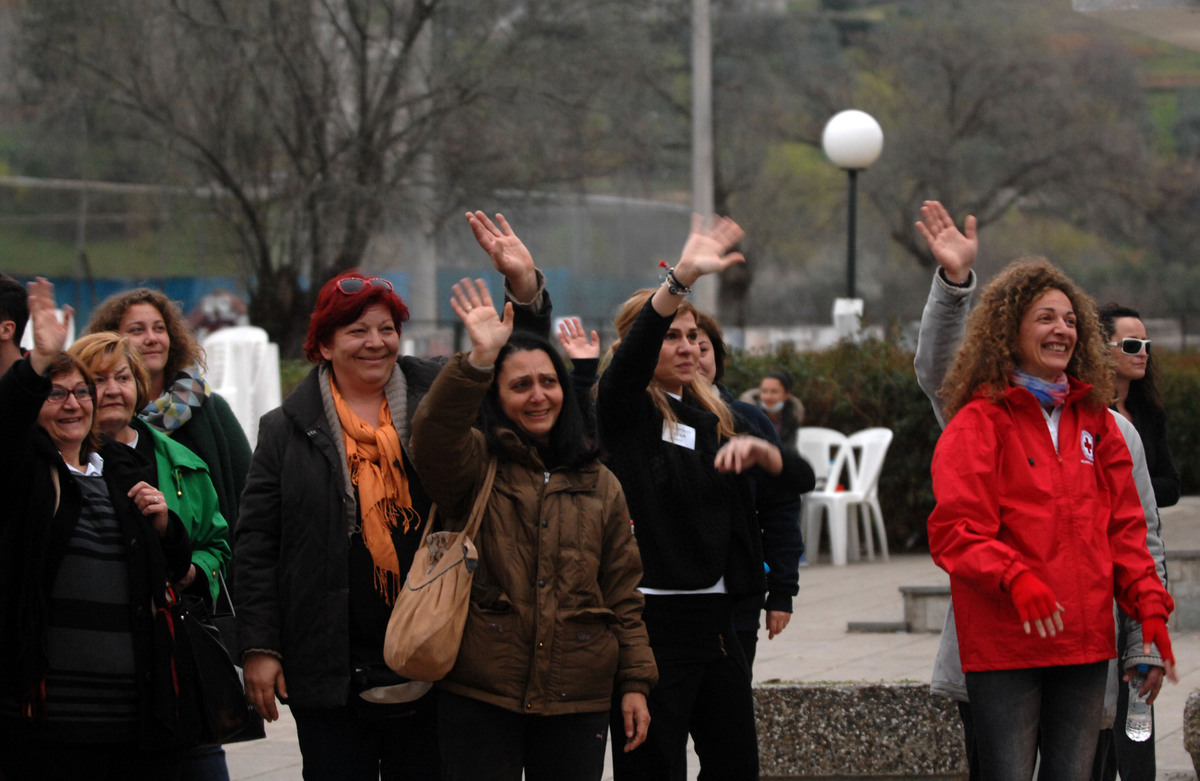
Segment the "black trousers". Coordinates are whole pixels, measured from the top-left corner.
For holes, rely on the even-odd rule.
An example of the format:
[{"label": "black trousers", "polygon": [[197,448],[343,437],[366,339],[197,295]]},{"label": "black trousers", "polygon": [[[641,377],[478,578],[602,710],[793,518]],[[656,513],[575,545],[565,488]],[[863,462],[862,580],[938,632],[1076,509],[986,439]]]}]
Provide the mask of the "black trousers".
[{"label": "black trousers", "polygon": [[[695,595],[647,595],[643,616],[659,671],[659,683],[651,690],[648,700],[651,722],[646,743],[626,754],[620,740],[614,741],[613,768],[615,781],[683,781],[686,777],[687,739],[690,733],[700,763],[702,780],[752,781],[758,778],[758,748],[749,671],[732,626],[733,599],[723,594]],[[619,699],[612,710],[611,731],[614,736],[624,735]]]},{"label": "black trousers", "polygon": [[607,740],[608,713],[602,712],[548,716],[531,715],[510,711],[467,697],[440,691],[438,721],[444,781],[521,781],[523,771],[526,781],[601,781]]},{"label": "black trousers", "polygon": [[330,709],[314,709],[292,708],[303,765],[303,778],[307,781],[435,781],[440,777],[438,763],[436,705],[438,694],[436,690],[411,703],[383,705],[365,702],[353,692],[348,706]]}]

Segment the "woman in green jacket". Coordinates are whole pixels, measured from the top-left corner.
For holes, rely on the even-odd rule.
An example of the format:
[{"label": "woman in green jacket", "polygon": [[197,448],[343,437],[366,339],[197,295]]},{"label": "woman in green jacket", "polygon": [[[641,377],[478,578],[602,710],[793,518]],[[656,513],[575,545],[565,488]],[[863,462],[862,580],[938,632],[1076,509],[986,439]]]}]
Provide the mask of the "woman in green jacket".
[{"label": "woman in green jacket", "polygon": [[215,602],[225,567],[231,556],[227,523],[219,509],[217,495],[204,461],[187,448],[152,428],[137,417],[136,411],[144,406],[147,396],[148,375],[140,357],[127,338],[111,331],[88,334],[72,344],[69,353],[92,373],[96,382],[96,429],[139,451],[156,466],[158,487],[166,498],[167,507],[179,516],[192,541],[192,565],[185,578],[176,585],[203,596],[211,603]]}]

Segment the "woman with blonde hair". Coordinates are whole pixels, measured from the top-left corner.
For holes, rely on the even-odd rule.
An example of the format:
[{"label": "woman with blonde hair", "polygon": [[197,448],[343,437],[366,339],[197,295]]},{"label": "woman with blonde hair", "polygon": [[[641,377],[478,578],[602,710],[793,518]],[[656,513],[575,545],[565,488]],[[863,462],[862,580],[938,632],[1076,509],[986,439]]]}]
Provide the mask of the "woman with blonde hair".
[{"label": "woman with blonde hair", "polygon": [[194,591],[211,605],[216,601],[225,567],[231,556],[227,523],[219,510],[217,496],[204,461],[191,451],[142,421],[136,414],[148,401],[149,374],[128,338],[110,330],[86,335],[75,341],[67,351],[93,375],[96,392],[95,427],[102,433],[142,454],[148,463],[155,463],[157,479],[153,484],[162,489],[168,507],[180,517],[192,540],[192,566],[177,586]]},{"label": "woman with blonde hair", "polygon": [[204,351],[191,331],[179,307],[160,291],[149,288],[137,288],[110,296],[96,309],[86,329],[87,333],[115,331],[128,338],[141,357],[149,376],[148,397],[137,413],[146,423],[191,450],[207,464],[210,477],[218,496],[221,511],[231,529],[237,522],[239,502],[251,458],[250,444],[227,402],[209,386],[203,375],[205,368]]},{"label": "woman with blonde hair", "polygon": [[1039,749],[1041,779],[1088,779],[1101,725],[1108,661],[1116,655],[1112,599],[1142,623],[1145,650],[1156,643],[1173,681],[1175,665],[1165,624],[1174,604],[1160,581],[1146,546],[1146,521],[1133,479],[1129,448],[1106,407],[1113,394],[1111,371],[1094,304],[1068,277],[1042,257],[1014,262],[989,284],[968,320],[966,336],[940,393],[948,423],[935,452],[931,469],[937,504],[928,521],[931,556],[950,576],[957,632],[983,779],[1029,779]]},{"label": "woman with blonde hair", "polygon": [[[697,215],[679,260],[658,289],[638,291],[621,309],[615,321],[620,339],[598,384],[597,423],[607,465],[621,479],[643,562],[644,619],[661,678],[648,697],[652,725],[645,744],[629,752],[612,752],[615,779],[671,779],[684,777],[687,738],[690,732],[705,777],[751,779],[758,776],[757,743],[749,672],[732,626],[733,604],[738,598],[767,591],[761,536],[754,503],[753,479],[761,485],[795,481],[779,448],[755,436],[739,433],[739,424],[711,384],[701,376],[696,311],[684,298],[701,276],[718,272],[745,259],[732,249],[743,235],[734,221],[716,217],[710,226]],[[627,729],[618,706],[610,718],[614,736]]]}]

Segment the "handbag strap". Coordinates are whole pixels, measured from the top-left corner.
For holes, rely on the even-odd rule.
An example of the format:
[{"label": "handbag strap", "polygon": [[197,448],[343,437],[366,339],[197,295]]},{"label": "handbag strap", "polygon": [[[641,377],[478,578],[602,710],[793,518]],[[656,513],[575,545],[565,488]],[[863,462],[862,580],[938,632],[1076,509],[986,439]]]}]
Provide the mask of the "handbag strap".
[{"label": "handbag strap", "polygon": [[497,458],[493,455],[489,461],[484,480],[478,493],[464,532],[469,537],[474,539],[480,525],[492,488],[497,469]]},{"label": "handbag strap", "polygon": [[[494,483],[498,463],[496,457],[492,456],[489,461],[483,482],[477,495],[466,525],[457,537],[465,537],[474,538],[481,523],[485,508]],[[419,539],[424,540],[432,527],[433,522],[437,509],[437,504],[432,504]]]}]

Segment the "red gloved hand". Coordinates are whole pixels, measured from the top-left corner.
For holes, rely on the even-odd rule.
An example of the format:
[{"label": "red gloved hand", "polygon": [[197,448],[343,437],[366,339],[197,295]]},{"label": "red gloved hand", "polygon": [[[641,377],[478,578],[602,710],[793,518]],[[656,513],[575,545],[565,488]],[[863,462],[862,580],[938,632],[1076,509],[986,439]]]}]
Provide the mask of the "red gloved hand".
[{"label": "red gloved hand", "polygon": [[1171,672],[1175,663],[1165,619],[1159,616],[1153,616],[1142,620],[1142,631],[1144,646],[1144,653],[1148,655],[1151,651],[1150,647],[1153,643],[1158,649],[1164,661],[1168,665],[1166,669]]},{"label": "red gloved hand", "polygon": [[1015,578],[1009,585],[1010,594],[1024,627],[1025,633],[1030,634],[1030,621],[1036,625],[1040,637],[1052,636],[1063,629],[1061,615],[1062,607],[1058,603],[1052,590],[1039,579],[1027,570]]}]

